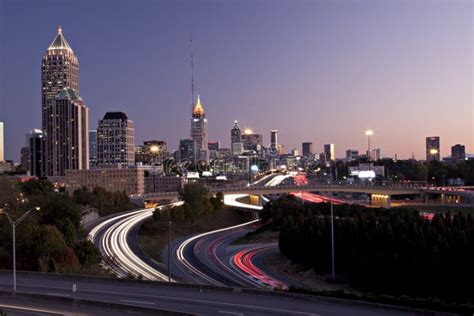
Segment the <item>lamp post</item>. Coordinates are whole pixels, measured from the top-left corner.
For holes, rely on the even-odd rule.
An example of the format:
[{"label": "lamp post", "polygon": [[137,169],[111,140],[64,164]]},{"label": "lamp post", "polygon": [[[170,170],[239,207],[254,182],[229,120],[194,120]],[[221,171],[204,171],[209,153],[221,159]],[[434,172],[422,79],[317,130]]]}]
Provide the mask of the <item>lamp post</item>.
[{"label": "lamp post", "polygon": [[169,221],[168,224],[168,283],[171,283],[171,227],[172,221]]},{"label": "lamp post", "polygon": [[17,289],[16,278],[16,226],[21,223],[26,216],[32,211],[34,210],[39,211],[41,207],[35,207],[30,209],[21,216],[21,217],[14,221],[12,219],[6,210],[6,207],[2,208],[0,208],[0,214],[4,214],[6,215],[9,222],[12,227],[13,255],[13,294],[15,294]]},{"label": "lamp post", "polygon": [[[331,248],[332,266],[331,273],[333,282],[335,279],[335,250],[334,229],[334,217],[333,202],[332,197],[333,199],[333,193],[334,192],[330,191],[330,216],[331,236]],[[331,163],[329,161],[330,175],[330,180],[331,190],[332,188],[333,182],[333,178],[332,167]]]},{"label": "lamp post", "polygon": [[370,161],[371,149],[370,136],[374,135],[372,130],[367,130],[365,133],[366,137],[367,135],[368,141],[368,149],[367,156],[369,163]]}]

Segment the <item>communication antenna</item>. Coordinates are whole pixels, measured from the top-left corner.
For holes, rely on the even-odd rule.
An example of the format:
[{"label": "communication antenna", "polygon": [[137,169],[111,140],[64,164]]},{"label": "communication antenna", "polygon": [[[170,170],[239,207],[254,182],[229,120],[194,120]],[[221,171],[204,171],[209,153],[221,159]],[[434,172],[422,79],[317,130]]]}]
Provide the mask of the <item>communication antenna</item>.
[{"label": "communication antenna", "polygon": [[192,34],[191,32],[190,45],[190,51],[191,73],[191,97],[191,112],[192,112],[194,107],[195,101],[194,97],[195,95],[195,90],[194,75],[194,71],[193,52],[193,41]]}]

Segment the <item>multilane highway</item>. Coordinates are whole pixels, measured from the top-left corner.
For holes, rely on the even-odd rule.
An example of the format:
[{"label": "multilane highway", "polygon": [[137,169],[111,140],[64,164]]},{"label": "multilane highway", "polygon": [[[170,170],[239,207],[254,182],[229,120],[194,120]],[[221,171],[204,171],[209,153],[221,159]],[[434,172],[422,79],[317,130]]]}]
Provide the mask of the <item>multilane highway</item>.
[{"label": "multilane highway", "polygon": [[[51,298],[51,308],[47,308],[49,314],[54,314],[54,298],[60,298],[64,302],[75,299],[77,302],[86,301],[109,303],[125,306],[133,306],[149,310],[164,310],[201,315],[339,315],[414,315],[413,311],[405,311],[387,307],[382,308],[372,305],[357,305],[341,300],[321,299],[292,295],[282,295],[269,292],[258,292],[242,289],[201,287],[134,280],[123,280],[86,276],[68,276],[57,274],[31,273],[18,273],[18,296],[25,294],[34,295],[38,297]],[[5,293],[11,291],[12,285],[11,271],[0,271],[0,292]],[[0,307],[7,305],[12,306],[11,300],[2,295],[0,299]],[[36,310],[35,314],[41,314],[35,306],[35,300],[31,300],[30,310]],[[84,314],[96,314],[97,310],[92,308]],[[74,284],[76,288],[76,292],[71,291]]]}]

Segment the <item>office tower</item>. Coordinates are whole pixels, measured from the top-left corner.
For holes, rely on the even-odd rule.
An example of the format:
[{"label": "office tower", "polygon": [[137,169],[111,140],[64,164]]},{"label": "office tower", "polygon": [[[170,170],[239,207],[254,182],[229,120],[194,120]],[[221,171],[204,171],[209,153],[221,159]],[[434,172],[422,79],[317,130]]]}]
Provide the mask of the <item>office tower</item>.
[{"label": "office tower", "polygon": [[302,153],[303,157],[311,157],[313,154],[313,143],[311,142],[303,142],[302,145]]},{"label": "office tower", "polygon": [[207,125],[207,121],[204,110],[201,104],[199,94],[192,113],[191,128],[191,139],[195,141],[195,158],[200,160],[204,160],[208,161],[208,148]]},{"label": "office tower", "polygon": [[52,107],[56,120],[48,123],[53,127],[52,133],[45,133],[45,149],[47,160],[45,161],[46,165],[47,176],[59,177],[64,176],[65,170],[74,169],[89,169],[88,126],[88,109],[81,98],[74,89],[64,88],[58,95],[54,101]]},{"label": "office tower", "polygon": [[97,130],[90,130],[89,133],[89,162],[90,166],[95,166],[97,163]]},{"label": "office tower", "polygon": [[465,146],[460,144],[457,144],[451,147],[451,157],[453,161],[458,161],[465,160],[466,157],[465,152]]},{"label": "office tower", "polygon": [[440,137],[435,136],[437,137],[427,137],[426,140],[426,160],[429,161],[434,160],[439,161],[440,159]]},{"label": "office tower", "polygon": [[121,112],[107,112],[99,122],[97,130],[97,165],[132,165],[135,163],[134,140],[134,126],[133,121],[129,119],[125,113]]},{"label": "office tower", "polygon": [[179,160],[182,161],[186,161],[184,160],[191,162],[195,160],[196,152],[196,142],[192,139],[182,139],[181,141],[180,139],[179,156]]},{"label": "office tower", "polygon": [[243,151],[243,146],[241,136],[242,138],[242,132],[239,126],[237,121],[234,121],[233,128],[232,126],[231,133],[231,153],[233,156],[237,156],[241,154]]},{"label": "office tower", "polygon": [[4,123],[2,122],[0,122],[0,161],[4,161]]},{"label": "office tower", "polygon": [[253,133],[253,131],[249,129],[245,129],[243,134],[241,136],[241,140],[243,147],[244,150],[253,150],[259,152],[261,152],[263,143],[263,137],[261,134],[257,134]]},{"label": "office tower", "polygon": [[278,138],[278,130],[270,130],[270,153],[276,154],[279,153]]},{"label": "office tower", "polygon": [[348,162],[353,161],[359,159],[359,151],[355,149],[350,149],[346,150],[346,159]]},{"label": "office tower", "polygon": [[324,147],[324,151],[325,161],[327,162],[336,160],[335,159],[335,157],[334,144],[325,144]]},{"label": "office tower", "polygon": [[44,134],[42,130],[36,129],[32,129],[28,134],[28,145],[30,154],[29,155],[29,166],[28,170],[29,170],[31,176],[44,177],[46,176],[45,169],[44,161],[43,160],[45,156],[44,154],[45,142]]},{"label": "office tower", "polygon": [[[83,136],[83,128],[87,134],[87,109],[79,95],[79,67],[78,60],[62,33],[61,27],[58,27],[58,33],[42,58],[41,76],[42,86],[42,127],[45,139],[45,160],[46,176],[63,176],[65,168],[88,168],[88,158],[86,154],[87,161],[83,160],[84,153],[88,152],[88,146],[84,147],[88,142],[88,138]],[[61,110],[56,105],[57,96],[66,88],[72,90],[70,103],[74,103],[76,108],[74,114],[67,111],[60,114]],[[76,126],[71,126],[71,120],[77,122]],[[68,97],[68,92],[64,92],[62,98]],[[70,135],[58,135],[64,132]],[[63,99],[62,104],[64,110],[65,103]],[[65,129],[67,126],[73,129]]]},{"label": "office tower", "polygon": [[143,145],[135,147],[135,161],[143,164],[150,165],[158,165],[162,163],[165,158],[167,154],[167,144],[165,141],[155,140],[151,140],[147,141],[144,141]]},{"label": "office tower", "polygon": [[291,152],[292,156],[299,156],[299,150],[297,148],[293,148]]},{"label": "office tower", "polygon": [[382,159],[381,158],[381,149],[379,148],[375,148],[377,149],[371,149],[369,153],[368,151],[368,156],[370,159],[370,161],[374,161]]}]

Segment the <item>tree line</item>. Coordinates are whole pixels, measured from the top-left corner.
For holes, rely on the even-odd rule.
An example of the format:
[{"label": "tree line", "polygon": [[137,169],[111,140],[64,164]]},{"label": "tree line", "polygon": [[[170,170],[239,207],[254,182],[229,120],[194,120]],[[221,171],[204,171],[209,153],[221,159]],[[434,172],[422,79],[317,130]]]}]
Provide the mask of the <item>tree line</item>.
[{"label": "tree line", "polygon": [[[17,268],[21,270],[51,272],[67,272],[100,274],[102,270],[99,266],[100,254],[91,241],[86,238],[86,233],[81,227],[81,220],[85,209],[97,209],[101,216],[128,209],[132,207],[127,195],[123,192],[108,192],[100,188],[90,191],[84,188],[76,191],[72,196],[62,189],[55,189],[51,183],[45,180],[35,180],[19,183],[9,176],[0,176],[0,207],[7,205],[6,209],[13,220],[19,218],[26,210],[39,206],[41,211],[32,211],[17,227],[16,241],[17,261]],[[12,269],[12,232],[10,224],[6,216],[0,214],[0,269]]]},{"label": "tree line", "polygon": [[[414,209],[375,209],[357,205],[334,205],[335,223],[335,264],[338,277],[346,279],[352,286],[364,290],[396,295],[408,295],[416,297],[435,297],[458,302],[474,301],[474,291],[468,290],[474,282],[474,219],[471,214],[455,213],[437,213],[432,220],[427,219]],[[280,227],[279,246],[282,253],[293,260],[315,270],[316,274],[325,275],[331,271],[330,209],[327,203],[315,204],[307,203],[303,205],[291,198],[287,198],[267,203],[262,212],[262,219],[268,225]]]}]

